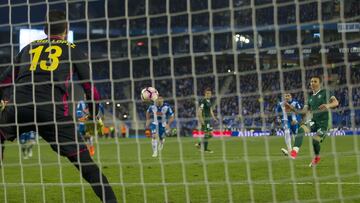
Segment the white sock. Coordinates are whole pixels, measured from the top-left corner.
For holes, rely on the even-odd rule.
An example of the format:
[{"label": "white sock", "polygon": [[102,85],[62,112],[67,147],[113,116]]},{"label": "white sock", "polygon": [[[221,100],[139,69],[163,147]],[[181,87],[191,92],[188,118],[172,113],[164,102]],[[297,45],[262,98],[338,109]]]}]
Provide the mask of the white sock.
[{"label": "white sock", "polygon": [[297,153],[299,150],[299,148],[297,147],[293,147],[293,151],[294,149]]},{"label": "white sock", "polygon": [[292,149],[291,144],[292,141],[290,131],[289,129],[285,129],[284,132],[285,132],[284,135],[286,145],[288,150],[291,149]]},{"label": "white sock", "polygon": [[28,145],[27,152],[27,154],[30,156],[32,156],[32,143],[29,147]]},{"label": "white sock", "polygon": [[157,143],[158,145],[157,139],[152,139],[152,147],[154,154],[157,150]]},{"label": "white sock", "polygon": [[93,146],[93,137],[92,135],[89,139],[89,145],[92,146]]},{"label": "white sock", "polygon": [[21,151],[22,149],[23,156],[27,156],[27,151],[28,153],[26,144],[22,144],[21,147]]}]

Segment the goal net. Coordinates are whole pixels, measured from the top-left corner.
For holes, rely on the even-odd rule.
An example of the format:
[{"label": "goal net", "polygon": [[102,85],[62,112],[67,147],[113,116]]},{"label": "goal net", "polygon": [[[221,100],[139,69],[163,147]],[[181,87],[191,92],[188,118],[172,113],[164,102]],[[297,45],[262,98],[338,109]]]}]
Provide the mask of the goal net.
[{"label": "goal net", "polygon": [[[85,52],[91,75],[91,82],[100,93],[100,102],[104,109],[103,125],[97,124],[97,129],[90,132],[94,143],[93,159],[108,179],[119,202],[355,202],[360,201],[360,138],[360,3],[356,0],[133,0],[47,0],[2,0],[0,4],[0,74],[15,63],[14,58],[27,44],[35,40],[47,38],[43,30],[48,9],[66,11],[69,28],[67,39]],[[32,149],[32,156],[24,155],[20,134],[14,142],[6,142],[0,170],[0,202],[93,202],[100,201],[78,171],[66,158],[58,156],[44,139],[35,132],[35,144]],[[332,125],[321,145],[321,162],[315,167],[307,167],[314,156],[311,132],[306,135],[297,159],[292,160],[282,154],[280,149],[285,148],[284,129],[275,110],[287,92],[303,106],[312,94],[310,80],[312,76],[321,76],[323,88],[332,92],[339,102],[339,106],[331,110]],[[140,92],[145,87],[155,87],[174,112],[175,121],[171,125],[163,148],[157,157],[153,157],[151,134],[146,128],[146,113],[150,104],[141,101]],[[200,140],[204,140],[198,120],[198,110],[206,88],[211,88],[214,115],[219,121],[211,120],[212,136],[207,145],[214,153],[209,153],[194,146]],[[72,115],[76,121],[76,105],[82,100],[84,92],[75,77],[71,87]],[[4,89],[10,84],[1,84],[0,88]]]}]

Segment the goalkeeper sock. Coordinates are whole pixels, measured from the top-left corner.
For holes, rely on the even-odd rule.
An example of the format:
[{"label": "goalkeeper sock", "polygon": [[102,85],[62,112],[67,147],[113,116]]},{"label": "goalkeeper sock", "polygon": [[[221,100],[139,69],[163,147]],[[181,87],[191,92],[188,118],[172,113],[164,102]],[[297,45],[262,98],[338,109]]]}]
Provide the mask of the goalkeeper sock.
[{"label": "goalkeeper sock", "polygon": [[312,141],[313,143],[313,147],[315,155],[318,156],[320,153],[320,142],[317,140],[313,139]]},{"label": "goalkeeper sock", "polygon": [[[89,183],[96,194],[102,201],[107,203],[112,202],[117,202],[116,197],[107,179],[100,171],[98,167],[93,161],[87,152],[83,152],[79,154],[74,156],[68,157],[68,158],[75,166],[81,173],[83,178]],[[77,159],[79,158],[80,160]]]},{"label": "goalkeeper sock", "polygon": [[295,139],[294,147],[300,148],[302,144],[304,135],[305,135],[305,132],[303,128],[301,127],[300,127],[296,136]]},{"label": "goalkeeper sock", "polygon": [[153,152],[156,152],[157,150],[157,143],[158,145],[157,139],[152,139],[152,146]]}]

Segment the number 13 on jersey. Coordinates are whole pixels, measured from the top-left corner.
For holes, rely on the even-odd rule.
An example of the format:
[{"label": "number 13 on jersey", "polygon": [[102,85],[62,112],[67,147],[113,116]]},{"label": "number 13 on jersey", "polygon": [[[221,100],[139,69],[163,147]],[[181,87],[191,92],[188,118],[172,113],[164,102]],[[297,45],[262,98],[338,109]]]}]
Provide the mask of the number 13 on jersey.
[{"label": "number 13 on jersey", "polygon": [[[50,46],[46,48],[44,52],[50,53],[48,55],[48,56],[50,63],[48,66],[47,62],[49,62],[45,60],[41,60],[40,63],[40,67],[42,70],[49,71],[53,71],[57,69],[59,64],[59,58],[62,54],[62,48],[58,46]],[[31,71],[35,71],[37,67],[39,60],[44,48],[44,46],[39,46],[34,49],[31,49],[29,52],[30,55],[34,54],[32,58],[30,69]]]}]

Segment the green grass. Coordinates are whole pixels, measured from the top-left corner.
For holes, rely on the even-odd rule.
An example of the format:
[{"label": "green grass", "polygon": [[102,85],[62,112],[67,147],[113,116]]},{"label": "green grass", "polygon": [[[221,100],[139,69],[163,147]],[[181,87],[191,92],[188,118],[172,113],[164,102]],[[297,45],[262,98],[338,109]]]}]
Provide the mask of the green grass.
[{"label": "green grass", "polygon": [[[97,148],[95,159],[99,164],[113,186],[119,202],[187,202],[236,202],[293,202],[297,200],[301,202],[317,202],[321,200],[327,202],[338,202],[342,199],[346,202],[360,202],[360,153],[360,136],[348,136],[344,137],[328,137],[322,145],[322,159],[320,164],[314,169],[307,167],[312,157],[308,137],[305,138],[304,143],[297,160],[289,160],[280,153],[280,148],[284,146],[283,138],[275,137],[237,138],[211,139],[210,148],[216,152],[212,154],[203,154],[196,150],[193,138],[167,138],[161,159],[151,157],[151,145],[149,139],[121,139],[117,141],[113,139],[100,139]],[[34,147],[34,157],[26,161],[19,158],[19,146],[15,143],[7,143],[6,147],[4,164],[1,169],[0,184],[0,202],[64,202],[100,202],[87,183],[82,182],[78,172],[65,158],[59,158],[50,148],[47,144],[42,141]],[[39,157],[39,148],[41,153]]]}]

